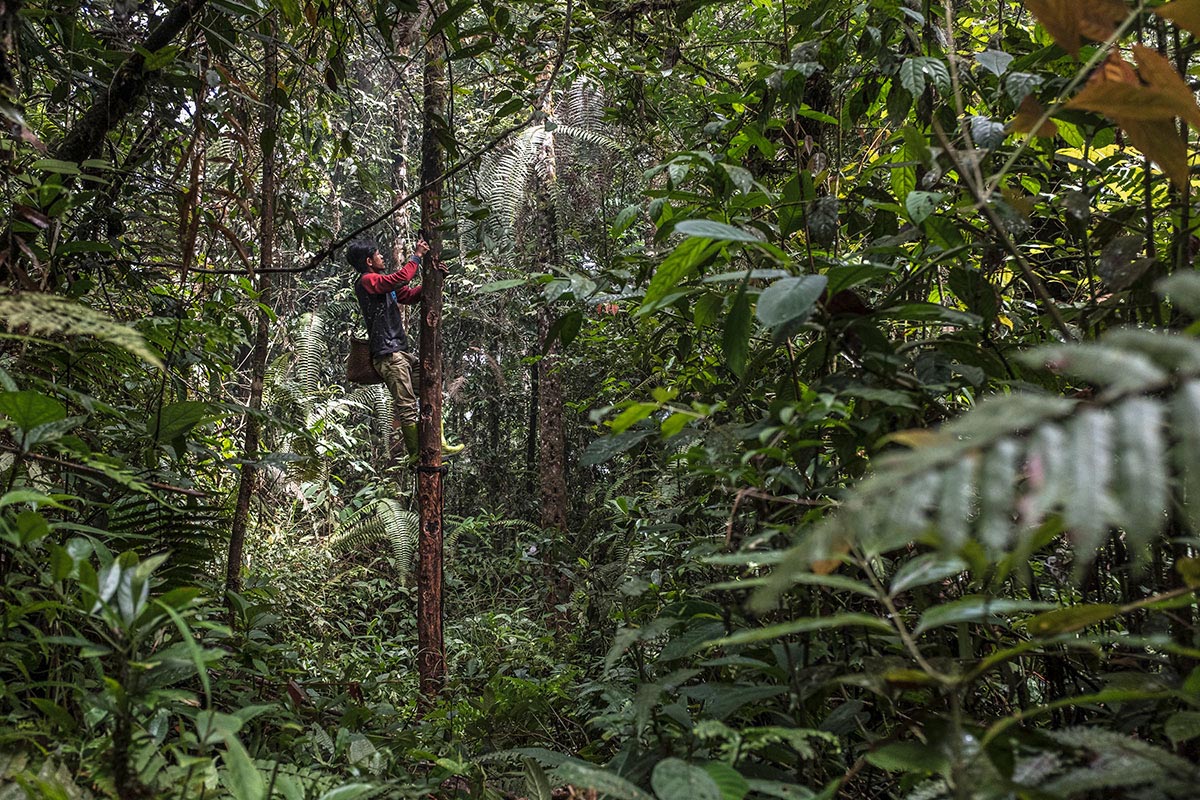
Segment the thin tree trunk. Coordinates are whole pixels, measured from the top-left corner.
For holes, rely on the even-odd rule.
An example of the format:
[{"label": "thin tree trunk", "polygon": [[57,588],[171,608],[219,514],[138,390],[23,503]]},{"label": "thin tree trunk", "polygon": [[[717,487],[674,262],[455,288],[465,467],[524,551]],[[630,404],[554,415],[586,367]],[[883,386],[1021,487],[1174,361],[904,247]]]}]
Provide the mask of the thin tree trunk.
[{"label": "thin tree trunk", "polygon": [[438,37],[431,37],[425,46],[423,130],[422,139],[422,183],[431,185],[421,195],[422,226],[430,235],[430,249],[423,262],[422,315],[420,333],[420,379],[419,458],[417,489],[419,511],[417,624],[418,632],[418,668],[421,699],[426,707],[432,705],[445,683],[446,663],[443,634],[443,474],[441,462],[441,407],[442,403],[441,324],[443,276],[441,269],[442,233],[441,182],[431,182],[443,173],[444,154],[441,142],[446,116],[446,67]]},{"label": "thin tree trunk", "polygon": [[[537,365],[539,422],[538,426],[540,522],[544,528],[565,530],[567,526],[567,495],[564,464],[565,450],[562,389],[558,369],[557,346],[548,340],[551,318],[549,309],[542,307],[538,313],[539,329],[538,340],[543,356]],[[538,252],[544,271],[550,272],[562,265],[558,237],[558,225],[553,188],[557,177],[553,133],[546,132],[534,170]]]},{"label": "thin tree trunk", "polygon": [[[262,271],[258,277],[259,293],[255,344],[252,356],[250,393],[247,404],[250,412],[246,415],[242,467],[234,519],[232,524],[227,563],[226,589],[228,593],[240,592],[244,544],[250,505],[257,477],[260,440],[260,416],[269,338],[268,316],[265,309],[270,300],[271,288],[271,274],[268,270],[273,266],[275,237],[275,133],[277,118],[275,91],[278,70],[276,30],[272,16],[266,46],[264,69],[264,98],[263,119],[260,143],[263,158],[261,191],[260,264]],[[232,614],[232,599],[227,599]]]},{"label": "thin tree trunk", "polygon": [[13,30],[22,4],[21,0],[0,0],[0,92],[15,96],[16,92],[16,76],[15,59],[13,58],[14,44]]}]

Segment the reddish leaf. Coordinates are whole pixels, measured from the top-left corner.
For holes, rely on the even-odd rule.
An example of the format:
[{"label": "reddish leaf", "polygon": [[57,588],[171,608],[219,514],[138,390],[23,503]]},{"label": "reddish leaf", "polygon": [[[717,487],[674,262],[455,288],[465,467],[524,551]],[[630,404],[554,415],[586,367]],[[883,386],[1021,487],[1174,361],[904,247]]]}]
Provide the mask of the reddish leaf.
[{"label": "reddish leaf", "polygon": [[1016,116],[1010,124],[1011,129],[1017,132],[1031,134],[1041,137],[1047,138],[1055,136],[1058,131],[1056,123],[1049,119],[1045,120],[1037,130],[1035,135],[1033,129],[1038,121],[1043,118],[1045,108],[1031,95],[1026,95],[1018,108]]},{"label": "reddish leaf", "polygon": [[1102,42],[1109,37],[1129,12],[1123,0],[1026,0],[1025,6],[1033,14],[1059,46],[1073,56],[1077,56],[1083,38]]},{"label": "reddish leaf", "polygon": [[1153,12],[1195,35],[1200,36],[1200,0],[1176,0],[1152,10]]},{"label": "reddish leaf", "polygon": [[1189,172],[1186,141],[1179,135],[1174,124],[1165,124],[1161,121],[1151,121],[1131,119],[1114,119],[1125,132],[1131,144],[1138,150],[1157,164],[1179,189],[1185,189],[1189,181]]},{"label": "reddish leaf", "polygon": [[1158,52],[1136,44],[1133,48],[1139,67],[1138,73],[1115,52],[1110,54],[1102,66],[1093,73],[1084,89],[1067,103],[1067,107],[1099,112],[1118,122],[1125,120],[1167,120],[1180,117],[1200,129],[1200,110],[1193,94],[1173,67]]}]

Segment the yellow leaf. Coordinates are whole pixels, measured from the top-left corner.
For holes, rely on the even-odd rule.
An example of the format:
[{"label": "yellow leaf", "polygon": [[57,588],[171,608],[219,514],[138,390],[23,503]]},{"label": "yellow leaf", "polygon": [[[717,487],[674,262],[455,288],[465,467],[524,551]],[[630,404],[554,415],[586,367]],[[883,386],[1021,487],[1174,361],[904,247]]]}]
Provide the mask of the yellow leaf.
[{"label": "yellow leaf", "polygon": [[1176,0],[1152,10],[1153,12],[1195,35],[1200,36],[1200,0]]},{"label": "yellow leaf", "polygon": [[1083,38],[1099,41],[1104,41],[1114,32],[1121,21],[1126,17],[1128,10],[1123,0],[1025,0],[1025,6],[1033,14],[1059,46],[1073,56],[1077,56]]},{"label": "yellow leaf", "polygon": [[1056,123],[1048,119],[1040,126],[1035,135],[1033,129],[1039,119],[1042,119],[1045,109],[1032,95],[1026,95],[1018,108],[1016,116],[1010,124],[1011,130],[1022,133],[1031,134],[1045,138],[1055,137],[1058,131]]}]

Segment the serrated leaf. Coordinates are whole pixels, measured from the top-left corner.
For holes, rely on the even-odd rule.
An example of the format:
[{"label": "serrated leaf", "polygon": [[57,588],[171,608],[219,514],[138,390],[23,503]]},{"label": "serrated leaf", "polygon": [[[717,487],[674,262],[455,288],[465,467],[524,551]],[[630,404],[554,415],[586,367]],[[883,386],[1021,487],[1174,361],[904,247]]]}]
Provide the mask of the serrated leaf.
[{"label": "serrated leaf", "polygon": [[1144,397],[1133,397],[1122,402],[1114,411],[1117,431],[1117,472],[1115,486],[1122,525],[1130,539],[1131,548],[1136,554],[1157,534],[1165,522],[1168,480],[1166,468],[1166,446],[1164,432],[1164,407],[1156,400]]},{"label": "serrated leaf", "polygon": [[1181,507],[1193,534],[1200,535],[1200,382],[1189,381],[1176,392],[1171,404],[1171,430],[1177,438],[1173,453],[1173,461],[1180,478],[1182,493]]},{"label": "serrated leaf", "polygon": [[[970,520],[975,494],[975,461],[970,459],[959,459],[946,469],[936,513],[936,527],[940,545],[944,551],[957,552],[968,538]],[[901,591],[893,586],[893,593]]]},{"label": "serrated leaf", "polygon": [[162,367],[161,357],[148,346],[142,336],[131,328],[113,321],[98,311],[68,299],[45,293],[25,293],[16,295],[0,290],[0,323],[10,330],[25,326],[31,336],[89,336],[117,346],[157,367]]},{"label": "serrated leaf", "polygon": [[1031,365],[1043,365],[1055,371],[1082,379],[1099,387],[1114,395],[1155,388],[1167,381],[1167,373],[1155,365],[1150,359],[1136,351],[1120,349],[1101,343],[1086,343],[1044,347],[1020,356],[1020,360]]},{"label": "serrated leaf", "polygon": [[655,767],[651,776],[651,785],[659,800],[722,800],[720,788],[705,770],[676,758],[670,758],[659,762]]},{"label": "serrated leaf", "polygon": [[1006,552],[1012,540],[1015,490],[1017,479],[1017,461],[1021,448],[1015,440],[1006,438],[997,442],[984,456],[979,479],[980,500],[979,523],[979,539],[990,553],[997,554]]},{"label": "serrated leaf", "polygon": [[532,800],[552,800],[553,796],[552,788],[545,772],[535,759],[528,757],[523,758],[526,790],[527,796]]},{"label": "serrated leaf", "polygon": [[1029,447],[1026,468],[1030,490],[1026,524],[1031,526],[1037,524],[1052,509],[1056,507],[1067,491],[1068,472],[1066,436],[1061,426],[1053,423],[1039,426],[1034,433]]},{"label": "serrated leaf", "polygon": [[1111,519],[1111,501],[1108,494],[1112,472],[1113,438],[1113,419],[1106,411],[1090,409],[1081,412],[1067,423],[1067,448],[1068,478],[1063,507],[1064,522],[1071,531],[1079,564],[1090,562],[1094,550],[1106,539]]},{"label": "serrated leaf", "polygon": [[780,279],[769,286],[760,294],[756,308],[756,315],[763,325],[772,329],[776,341],[782,341],[789,337],[811,316],[816,304],[827,284],[827,278],[823,275],[805,275]]}]

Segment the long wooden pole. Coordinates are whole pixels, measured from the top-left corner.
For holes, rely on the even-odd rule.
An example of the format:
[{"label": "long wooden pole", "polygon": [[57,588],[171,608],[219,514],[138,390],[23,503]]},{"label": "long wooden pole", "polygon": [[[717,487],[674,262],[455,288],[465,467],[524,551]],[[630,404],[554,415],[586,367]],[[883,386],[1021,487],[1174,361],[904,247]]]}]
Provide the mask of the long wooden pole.
[{"label": "long wooden pole", "polygon": [[445,682],[446,664],[443,631],[443,470],[441,461],[442,361],[441,325],[443,277],[441,266],[442,238],[441,176],[444,168],[444,155],[439,128],[446,125],[446,67],[439,37],[431,37],[425,46],[422,151],[422,181],[426,187],[420,196],[422,227],[428,233],[430,249],[423,262],[422,311],[420,333],[420,414],[418,428],[420,441],[417,486],[419,511],[417,624],[418,632],[418,671],[422,702],[427,708],[436,699]]}]

